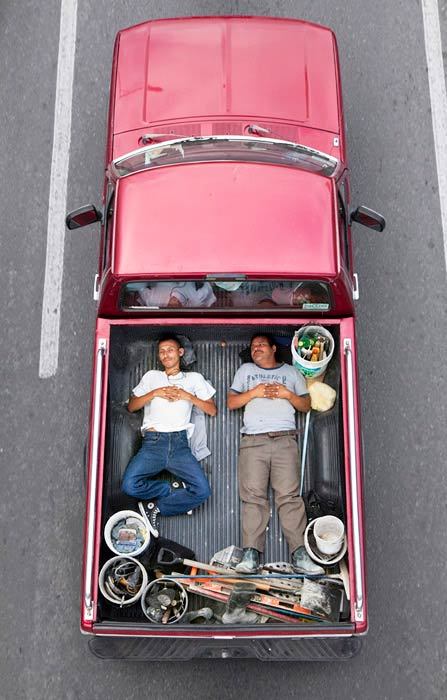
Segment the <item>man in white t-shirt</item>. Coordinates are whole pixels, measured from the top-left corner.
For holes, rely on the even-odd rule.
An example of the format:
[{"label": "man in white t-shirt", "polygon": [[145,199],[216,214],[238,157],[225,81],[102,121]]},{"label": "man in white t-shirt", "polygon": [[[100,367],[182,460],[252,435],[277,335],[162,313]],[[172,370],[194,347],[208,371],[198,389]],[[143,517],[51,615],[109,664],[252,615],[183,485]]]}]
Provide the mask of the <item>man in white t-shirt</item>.
[{"label": "man in white t-shirt", "polygon": [[[185,350],[175,336],[165,336],[158,342],[158,357],[165,371],[149,370],[134,389],[128,403],[128,411],[133,412],[145,408],[142,426],[143,440],[142,447],[128,465],[123,478],[122,488],[125,493],[147,503],[146,507],[153,536],[157,536],[156,519],[158,514],[165,516],[185,513],[203,503],[210,496],[210,487],[201,467],[189,448],[188,439],[194,429],[190,419],[193,405],[211,416],[216,416],[217,410],[213,397],[216,390],[198,372],[181,372],[180,363]],[[167,482],[153,478],[164,470],[168,470],[184,483],[184,488],[175,489]]]}]

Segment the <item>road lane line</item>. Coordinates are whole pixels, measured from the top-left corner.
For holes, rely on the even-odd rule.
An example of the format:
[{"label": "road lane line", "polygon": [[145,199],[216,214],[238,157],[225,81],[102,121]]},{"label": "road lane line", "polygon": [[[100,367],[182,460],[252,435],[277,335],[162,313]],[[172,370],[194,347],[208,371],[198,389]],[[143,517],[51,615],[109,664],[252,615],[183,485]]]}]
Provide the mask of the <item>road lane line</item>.
[{"label": "road lane line", "polygon": [[435,148],[442,227],[443,231],[445,267],[447,271],[447,97],[443,63],[441,35],[438,4],[437,0],[422,0],[422,7],[426,55],[427,63]]},{"label": "road lane line", "polygon": [[61,0],[59,46],[55,103],[53,144],[49,196],[45,277],[42,310],[39,373],[39,377],[47,378],[57,373],[59,350],[60,315],[64,253],[66,201],[71,133],[72,105],[72,93],[74,70],[77,11],[77,0]]}]

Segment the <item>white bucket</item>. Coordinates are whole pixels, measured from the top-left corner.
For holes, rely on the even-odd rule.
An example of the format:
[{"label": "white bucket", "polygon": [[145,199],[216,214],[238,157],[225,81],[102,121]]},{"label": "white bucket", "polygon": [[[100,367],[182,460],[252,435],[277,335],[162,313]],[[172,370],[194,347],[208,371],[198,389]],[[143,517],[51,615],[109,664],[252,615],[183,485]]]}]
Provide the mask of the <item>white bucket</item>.
[{"label": "white bucket", "polygon": [[[139,561],[129,556],[117,556],[110,559],[103,565],[99,574],[99,587],[102,594],[109,601],[119,606],[130,605],[138,601],[141,597],[143,592],[147,586],[148,580],[148,576],[146,570]],[[137,593],[133,597],[118,599],[118,597],[112,597],[105,588],[104,582],[108,571],[113,564],[117,564],[120,562],[133,562],[139,567],[142,573],[142,583]]]},{"label": "white bucket", "polygon": [[[293,360],[293,364],[305,377],[312,378],[320,376],[326,369],[333,355],[335,344],[334,339],[330,332],[323,326],[311,325],[301,327],[297,332],[296,330],[291,346],[291,351]],[[329,339],[329,351],[326,358],[317,362],[312,362],[301,357],[297,345],[300,338],[307,333],[317,333]]]},{"label": "white bucket", "polygon": [[333,555],[340,551],[344,542],[344,524],[340,519],[334,516],[329,515],[320,517],[315,520],[313,532],[318,550],[322,553],[328,555]]},{"label": "white bucket", "polygon": [[[122,510],[112,515],[108,520],[104,529],[104,538],[109,548],[117,555],[124,556],[129,555],[133,557],[137,556],[146,550],[150,542],[150,533],[148,529],[146,521],[141,514],[130,510]],[[132,546],[131,536],[127,543],[123,538],[123,543],[120,550],[117,545],[117,541],[112,539],[112,529],[122,521],[126,521],[130,518],[131,520],[130,526],[126,529],[131,530],[133,521],[139,524],[133,527],[138,527],[138,531],[144,535],[143,544],[133,547]],[[123,525],[123,531],[127,527]]]}]

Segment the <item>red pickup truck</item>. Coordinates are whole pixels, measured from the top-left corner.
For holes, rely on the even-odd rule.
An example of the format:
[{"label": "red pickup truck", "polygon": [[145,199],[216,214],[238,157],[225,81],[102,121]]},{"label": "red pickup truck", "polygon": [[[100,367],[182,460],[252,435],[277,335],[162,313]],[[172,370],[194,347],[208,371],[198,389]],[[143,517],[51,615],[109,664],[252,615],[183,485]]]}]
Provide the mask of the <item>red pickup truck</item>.
[{"label": "red pickup truck", "polygon": [[[101,222],[100,256],[93,297],[98,300],[88,448],[81,630],[93,636],[91,647],[100,657],[190,658],[194,656],[253,656],[266,659],[351,657],[359,649],[359,637],[368,631],[362,465],[354,301],[359,296],[352,258],[351,222],[383,231],[384,218],[366,207],[351,208],[339,67],[335,34],[325,27],[298,20],[230,16],[149,21],[117,33],[112,68],[103,207],[86,206],[67,215],[67,228]],[[284,566],[265,570],[253,579],[253,594],[247,608],[258,613],[256,624],[222,624],[222,614],[241,576],[237,576],[230,556],[236,556],[240,545],[239,493],[237,483],[240,411],[227,411],[226,395],[253,333],[271,333],[284,361],[296,364],[297,344],[292,358],[291,345],[309,325],[326,330],[334,343],[323,381],[334,390],[335,402],[325,410],[297,413],[297,433],[302,455],[302,490],[310,523],[306,529],[308,551],[316,544],[310,529],[314,516],[336,514],[345,527],[343,558],[320,556],[325,575],[310,582],[331,595],[330,611],[310,603],[303,587],[311,584]],[[181,336],[195,361],[192,366],[216,388],[217,417],[204,419],[209,454],[201,461],[213,494],[201,507],[181,516],[161,518],[157,557],[131,557],[121,571],[106,568],[115,554],[107,544],[104,533],[114,513],[135,513],[123,540],[131,537],[138,513],[137,501],[121,491],[122,476],[141,441],[141,414],[129,412],[125,403],[147,369],[156,367],[157,339],[163,331]],[[204,608],[212,610],[195,624],[177,611],[173,619],[152,620],[141,603],[143,583],[187,592],[189,613]],[[286,562],[290,557],[273,507],[266,543],[265,561]],[[120,590],[120,572],[133,569],[135,601],[113,599],[113,590]],[[177,543],[191,556],[167,566],[166,551]]]}]

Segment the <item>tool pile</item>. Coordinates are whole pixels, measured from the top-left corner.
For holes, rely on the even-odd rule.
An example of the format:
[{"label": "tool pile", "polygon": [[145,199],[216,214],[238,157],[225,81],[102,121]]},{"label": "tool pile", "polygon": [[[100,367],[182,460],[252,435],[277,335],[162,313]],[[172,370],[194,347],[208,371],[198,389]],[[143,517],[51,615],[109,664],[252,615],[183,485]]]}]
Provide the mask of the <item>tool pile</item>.
[{"label": "tool pile", "polygon": [[[345,619],[349,608],[349,577],[344,559],[345,547],[328,559],[320,559],[325,571],[322,575],[312,576],[295,573],[290,564],[285,562],[266,563],[255,575],[238,574],[235,569],[243,554],[241,549],[232,545],[214,554],[209,564],[196,561],[194,553],[176,542],[166,540],[162,543],[157,539],[150,549],[143,553],[140,561],[128,555],[121,554],[105,562],[99,574],[99,587],[105,599],[120,609],[138,604],[145,617],[153,624],[169,625],[181,622],[191,624],[239,624],[244,625],[261,624],[270,621],[288,623],[313,623],[328,624]],[[136,523],[119,518],[114,526],[117,530],[114,544],[132,541],[138,534]],[[132,537],[126,538],[129,529],[134,529]]]},{"label": "tool pile", "polygon": [[250,624],[266,622],[270,619],[288,623],[295,623],[300,621],[329,622],[338,621],[345,601],[349,597],[344,577],[340,574],[326,574],[313,579],[294,573],[288,564],[265,566],[258,575],[248,576],[238,576],[234,570],[213,564],[206,564],[192,560],[176,558],[168,549],[161,549],[158,556],[159,564],[172,567],[180,565],[190,568],[190,573],[183,574],[173,571],[169,578],[181,583],[188,592],[224,604],[224,612],[220,615],[216,615],[216,619],[224,624]]}]

